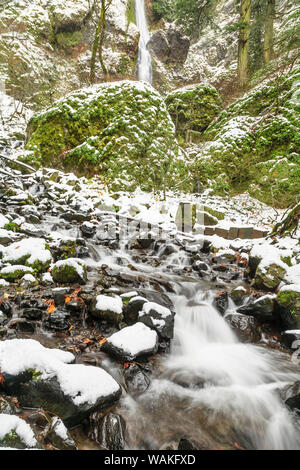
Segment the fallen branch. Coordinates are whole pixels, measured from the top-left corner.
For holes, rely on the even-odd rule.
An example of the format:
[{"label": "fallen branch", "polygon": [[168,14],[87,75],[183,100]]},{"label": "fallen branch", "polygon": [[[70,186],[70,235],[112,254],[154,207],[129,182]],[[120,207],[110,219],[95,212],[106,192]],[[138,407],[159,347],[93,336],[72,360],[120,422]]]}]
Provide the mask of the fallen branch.
[{"label": "fallen branch", "polygon": [[2,154],[0,154],[0,158],[2,158],[6,160],[11,162],[11,163],[19,165],[31,170],[33,172],[37,171],[32,167],[24,163],[17,160],[14,160],[7,156]]}]

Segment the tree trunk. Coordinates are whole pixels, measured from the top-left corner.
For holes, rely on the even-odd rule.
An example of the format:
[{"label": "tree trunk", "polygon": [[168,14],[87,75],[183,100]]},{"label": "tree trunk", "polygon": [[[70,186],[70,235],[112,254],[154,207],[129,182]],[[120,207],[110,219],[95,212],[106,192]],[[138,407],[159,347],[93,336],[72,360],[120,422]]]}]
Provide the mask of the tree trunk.
[{"label": "tree trunk", "polygon": [[289,235],[291,236],[296,233],[297,229],[299,225],[300,217],[300,202],[293,207],[283,219],[283,220],[278,223],[274,228],[271,234],[271,236],[272,236],[279,235],[277,236]]},{"label": "tree trunk", "polygon": [[271,59],[272,59],[274,52],[273,46],[274,38],[274,29],[275,7],[275,0],[267,0],[266,18],[265,22],[264,45],[264,58],[265,64],[268,64]]},{"label": "tree trunk", "polygon": [[103,48],[105,36],[106,24],[106,8],[105,1],[107,0],[101,0],[101,11],[100,15],[101,21],[101,28],[99,44],[99,59],[104,75],[105,82],[109,80],[109,75],[103,59]]},{"label": "tree trunk", "polygon": [[250,27],[251,1],[252,0],[241,0],[240,11],[240,30],[239,34],[238,55],[238,78],[239,84],[243,89],[248,79],[249,57],[249,49]]},{"label": "tree trunk", "polygon": [[103,47],[105,38],[106,24],[106,12],[108,7],[110,6],[111,2],[108,2],[106,5],[107,0],[101,0],[101,9],[96,29],[92,50],[92,53],[90,67],[90,82],[92,85],[95,81],[95,71],[97,52],[99,53],[99,59],[104,75],[105,81],[107,81],[109,77],[108,71],[105,65],[103,58]]}]

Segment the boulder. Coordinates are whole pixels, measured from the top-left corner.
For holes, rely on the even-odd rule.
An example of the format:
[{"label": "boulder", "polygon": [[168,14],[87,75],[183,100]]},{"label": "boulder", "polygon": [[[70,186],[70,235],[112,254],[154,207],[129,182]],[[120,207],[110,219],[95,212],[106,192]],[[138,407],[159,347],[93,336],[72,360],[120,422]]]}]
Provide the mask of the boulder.
[{"label": "boulder", "polygon": [[275,312],[275,295],[265,295],[255,300],[251,300],[246,304],[238,308],[236,312],[246,315],[250,315],[254,317],[261,322],[269,321],[273,321],[277,319]]},{"label": "boulder", "polygon": [[[76,169],[76,171],[85,175],[89,173],[102,175],[114,189],[133,189],[139,186],[146,191],[163,183],[169,185],[181,181],[187,169],[181,159],[182,154],[175,137],[174,126],[161,96],[148,84],[135,81],[103,83],[89,88],[80,89],[66,96],[54,104],[54,106],[32,117],[27,127],[28,139],[26,146],[33,162],[38,160],[45,165]],[[161,176],[161,164],[168,165],[168,178]]]},{"label": "boulder", "polygon": [[21,406],[31,408],[41,408],[56,414],[68,425],[74,425],[79,423],[95,409],[108,407],[119,398],[121,394],[120,386],[107,372],[98,367],[87,366],[80,364],[71,364],[75,359],[71,353],[55,349],[47,349],[35,340],[25,340],[15,339],[0,343],[0,367],[4,380],[0,387],[6,393],[16,396]]},{"label": "boulder", "polygon": [[115,324],[119,324],[123,319],[123,305],[122,298],[118,296],[98,295],[92,302],[90,310],[91,315],[98,320],[104,320],[110,323]]},{"label": "boulder", "polygon": [[226,316],[226,321],[228,321],[230,325],[233,329],[240,341],[244,343],[256,343],[260,340],[261,336],[259,325],[257,321],[254,317],[249,315],[245,315],[237,313],[238,314],[230,314]]},{"label": "boulder", "polygon": [[175,313],[171,312],[171,310],[158,304],[154,302],[147,302],[143,304],[142,310],[139,313],[139,321],[156,331],[161,338],[169,340],[173,338],[174,331],[174,327]]},{"label": "boulder", "polygon": [[283,324],[294,328],[300,328],[300,285],[286,285],[281,288],[277,294],[276,301],[280,308],[280,316]]},{"label": "boulder", "polygon": [[139,322],[134,325],[123,328],[122,330],[110,336],[102,346],[102,350],[125,362],[133,362],[137,357],[151,355],[157,351],[158,347],[158,337],[156,332],[140,322]]},{"label": "boulder", "polygon": [[46,243],[44,239],[32,238],[27,238],[13,243],[4,249],[3,254],[3,261],[10,264],[15,265],[23,265],[23,264],[32,268],[38,272],[42,272],[46,271],[49,267],[51,263],[52,259],[51,253],[47,247],[46,249]]},{"label": "boulder", "polygon": [[270,290],[272,291],[276,289],[284,278],[286,271],[285,267],[274,262],[269,263],[265,264],[262,261],[258,266],[254,277],[253,284],[256,288],[261,289]]},{"label": "boulder", "polygon": [[87,280],[86,269],[83,263],[80,259],[74,258],[67,258],[69,259],[59,261],[54,264],[51,269],[51,274],[54,281],[58,283],[69,284],[76,283],[80,284],[84,284]]},{"label": "boulder", "polygon": [[102,413],[94,412],[90,417],[90,429],[88,434],[89,438],[90,438],[99,443],[104,450],[117,450],[125,450],[126,448],[125,436],[126,430],[126,424],[124,420],[120,415],[113,413],[108,413],[104,417]]},{"label": "boulder", "polygon": [[136,364],[130,364],[124,371],[124,376],[127,392],[135,396],[139,395],[147,390],[150,384],[150,380],[147,374]]}]

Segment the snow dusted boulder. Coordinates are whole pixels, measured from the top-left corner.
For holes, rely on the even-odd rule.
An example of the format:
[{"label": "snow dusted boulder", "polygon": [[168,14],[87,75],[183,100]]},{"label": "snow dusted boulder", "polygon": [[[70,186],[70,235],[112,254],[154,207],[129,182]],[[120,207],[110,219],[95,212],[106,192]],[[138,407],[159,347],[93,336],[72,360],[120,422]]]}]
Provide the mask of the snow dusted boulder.
[{"label": "snow dusted boulder", "polygon": [[68,425],[77,424],[95,409],[110,405],[120,397],[121,393],[120,386],[107,372],[100,368],[78,364],[72,364],[74,357],[71,353],[55,349],[47,349],[35,340],[13,340],[0,342],[0,367],[4,380],[0,387],[4,392],[18,397],[21,406],[32,408],[41,408],[56,414]]},{"label": "snow dusted boulder", "polygon": [[280,282],[284,279],[288,266],[281,258],[282,254],[279,249],[267,243],[262,244],[253,247],[250,253],[249,265],[253,264],[253,269],[256,263],[257,263],[256,271],[252,270],[255,272],[253,283],[254,286],[259,289],[274,290],[279,286]]},{"label": "snow dusted boulder", "polygon": [[[164,101],[157,91],[145,83],[134,81],[122,81],[101,84],[78,90],[56,102],[54,106],[32,117],[28,125],[28,135],[27,150],[32,151],[32,161],[38,161],[43,163],[66,168],[74,168],[83,174],[94,173],[101,174],[112,185],[121,189],[133,189],[138,186],[145,190],[152,189],[154,185],[159,186],[164,182],[169,186],[180,181],[187,171],[181,151],[176,140],[174,125],[169,115]],[[160,176],[165,165],[168,170],[168,178]]]},{"label": "snow dusted boulder", "polygon": [[300,340],[300,329],[297,329],[293,330],[288,330],[284,331],[281,335],[281,342],[286,346],[289,348],[293,349],[297,349],[299,348]]},{"label": "snow dusted boulder", "polygon": [[3,262],[8,263],[14,265],[19,265],[24,264],[30,267],[39,272],[46,271],[49,267],[51,263],[52,259],[51,252],[46,247],[46,243],[44,239],[34,238],[27,238],[13,243],[4,249],[3,254]]},{"label": "snow dusted boulder", "polygon": [[21,265],[10,265],[12,266],[7,266],[1,269],[0,274],[0,278],[4,279],[5,280],[13,282],[18,280],[22,278],[24,275],[29,274],[33,274],[34,272],[33,268]]},{"label": "snow dusted boulder", "polygon": [[52,267],[51,270],[51,274],[54,281],[58,283],[68,284],[72,283],[76,283],[83,284],[86,282],[87,278],[86,272],[86,268],[81,260],[76,258],[67,258],[69,259],[57,261]]},{"label": "snow dusted boulder", "polygon": [[289,285],[284,285],[279,291],[277,295],[276,300],[280,308],[280,315],[284,325],[288,327],[300,328],[300,284],[291,284]]},{"label": "snow dusted boulder", "polygon": [[123,319],[123,302],[120,296],[116,296],[98,295],[93,301],[91,307],[91,315],[95,318],[99,320],[104,320],[110,322],[108,323],[116,324],[120,323]]},{"label": "snow dusted boulder", "polygon": [[8,448],[21,449],[32,449],[40,447],[35,437],[34,433],[29,424],[27,424],[24,420],[19,418],[19,417],[6,414],[0,414],[0,447]]},{"label": "snow dusted boulder", "polygon": [[158,337],[156,332],[152,330],[142,323],[138,321],[135,325],[127,327],[109,337],[102,347],[102,350],[123,361],[134,361],[137,357],[154,354],[157,350],[158,346]]},{"label": "snow dusted boulder", "polygon": [[174,326],[174,322],[175,314],[169,309],[158,304],[154,302],[145,302],[139,314],[139,321],[142,322],[149,327],[157,331],[160,337],[168,340],[173,338]]}]

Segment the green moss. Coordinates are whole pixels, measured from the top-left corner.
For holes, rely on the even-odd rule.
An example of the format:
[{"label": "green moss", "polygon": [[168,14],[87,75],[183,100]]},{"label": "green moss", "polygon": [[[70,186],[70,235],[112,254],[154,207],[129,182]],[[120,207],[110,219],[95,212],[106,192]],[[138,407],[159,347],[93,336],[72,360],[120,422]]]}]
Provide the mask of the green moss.
[{"label": "green moss", "polygon": [[299,317],[300,320],[300,292],[298,292],[291,290],[283,290],[285,291],[280,291],[277,295],[277,301],[280,306],[283,307],[288,310],[294,315]]},{"label": "green moss", "polygon": [[181,136],[181,138],[185,139],[187,131],[201,132],[207,128],[220,111],[221,101],[220,97],[215,88],[207,85],[197,85],[183,88],[170,93],[165,99],[167,107],[175,125],[177,134]]},{"label": "green moss", "polygon": [[187,168],[175,138],[174,127],[162,98],[149,86],[127,81],[100,85],[96,88],[87,88],[69,95],[44,112],[33,117],[29,123],[27,149],[33,152],[34,160],[48,166],[70,169],[77,168],[77,173],[86,175],[98,173],[114,189],[134,189],[138,186],[145,190],[160,189],[165,186],[170,187],[187,178]]},{"label": "green moss", "polygon": [[32,271],[27,268],[24,266],[25,267],[21,269],[17,269],[11,272],[7,273],[0,272],[0,278],[9,281],[15,281],[20,279],[26,274],[32,274]]},{"label": "green moss", "polygon": [[264,82],[239,99],[220,114],[216,120],[207,128],[202,137],[203,147],[195,157],[192,166],[193,173],[200,181],[208,184],[219,194],[233,194],[248,190],[251,195],[264,202],[279,207],[285,207],[291,204],[300,191],[300,156],[299,152],[300,144],[300,120],[299,115],[300,107],[295,97],[299,84],[300,68],[290,72],[281,74],[277,78]]},{"label": "green moss", "polygon": [[78,283],[82,283],[85,281],[86,277],[86,270],[83,266],[84,274],[83,278],[79,275],[77,269],[74,267],[67,264],[65,264],[65,265],[57,267],[58,266],[54,265],[51,271],[51,274],[55,282],[66,284]]},{"label": "green moss", "polygon": [[284,277],[286,270],[281,266],[277,265],[274,263],[262,269],[259,265],[256,271],[253,283],[255,287],[269,290],[275,290],[278,286]]}]

